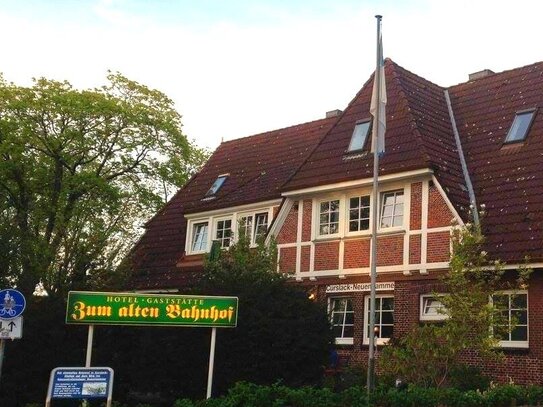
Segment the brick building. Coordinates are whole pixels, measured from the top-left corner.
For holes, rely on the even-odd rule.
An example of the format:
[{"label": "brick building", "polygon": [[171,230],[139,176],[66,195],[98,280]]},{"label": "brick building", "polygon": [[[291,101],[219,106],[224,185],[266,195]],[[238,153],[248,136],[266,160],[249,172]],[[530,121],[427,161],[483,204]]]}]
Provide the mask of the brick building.
[{"label": "brick building", "polygon": [[[305,285],[329,304],[338,350],[363,364],[367,360],[370,247],[372,205],[378,205],[378,287],[376,308],[380,345],[403,333],[412,325],[441,319],[433,293],[440,290],[439,276],[449,268],[451,220],[461,224],[468,219],[470,181],[478,205],[485,204],[487,214],[485,220],[486,249],[491,257],[506,261],[506,269],[515,270],[527,255],[534,270],[529,287],[513,296],[507,292],[500,293],[518,319],[517,327],[500,343],[507,356],[498,366],[484,366],[499,379],[541,384],[543,380],[543,210],[543,119],[537,109],[543,104],[543,62],[499,73],[486,70],[470,76],[469,81],[445,89],[408,71],[387,58],[385,65],[388,103],[387,108],[386,153],[380,161],[379,194],[372,197],[373,155],[369,150],[371,143],[370,105],[373,77],[368,80],[344,111],[331,111],[325,119],[222,143],[197,175],[146,225],[146,232],[132,251],[133,287],[140,290],[179,290],[202,269],[203,257],[215,240],[226,249],[235,238],[239,226],[256,241],[259,237],[276,237],[280,271],[291,274],[293,283]],[[467,173],[462,170],[461,158],[466,160]],[[473,356],[471,363],[481,363]]]}]

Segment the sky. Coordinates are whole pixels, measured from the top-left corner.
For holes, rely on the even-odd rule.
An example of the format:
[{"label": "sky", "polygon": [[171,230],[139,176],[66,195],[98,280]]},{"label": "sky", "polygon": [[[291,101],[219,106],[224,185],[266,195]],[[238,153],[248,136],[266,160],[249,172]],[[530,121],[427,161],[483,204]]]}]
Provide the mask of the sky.
[{"label": "sky", "polygon": [[0,0],[0,70],[6,80],[28,87],[36,77],[70,81],[76,88],[90,88],[105,85],[107,70],[118,71],[131,79],[160,90],[169,96],[182,116],[184,133],[198,145],[214,150],[220,142],[322,118],[326,111],[345,108],[375,69],[376,14],[382,14],[384,54],[403,67],[440,85],[447,86],[466,81],[469,74],[487,68],[497,72],[543,60],[543,25],[541,21],[543,2],[534,0],[377,0],[55,0]]}]

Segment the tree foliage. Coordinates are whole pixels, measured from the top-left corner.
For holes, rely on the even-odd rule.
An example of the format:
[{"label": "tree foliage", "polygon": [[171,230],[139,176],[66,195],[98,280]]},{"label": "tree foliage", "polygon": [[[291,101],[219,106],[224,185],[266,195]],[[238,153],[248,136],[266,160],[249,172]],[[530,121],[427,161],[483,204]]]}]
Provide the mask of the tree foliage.
[{"label": "tree foliage", "polygon": [[216,359],[217,387],[220,391],[224,391],[236,382],[242,380],[270,384],[279,379],[286,384],[295,386],[314,383],[319,379],[327,360],[329,348],[332,338],[326,310],[323,304],[309,300],[306,290],[287,282],[287,277],[277,273],[276,248],[273,244],[268,247],[260,245],[256,248],[251,248],[248,239],[243,236],[227,251],[221,252],[218,258],[207,262],[204,275],[199,285],[200,291],[210,294],[239,296],[238,326],[234,329],[222,330],[218,333]]},{"label": "tree foliage", "polygon": [[172,101],[162,93],[130,80],[119,74],[109,73],[107,85],[99,89],[76,90],[67,82],[39,79],[30,87],[22,87],[6,82],[0,77],[0,276],[4,280],[31,294],[39,281],[50,294],[63,293],[68,289],[87,287],[93,276],[95,281],[101,281],[118,262],[135,240],[140,222],[157,211],[173,188],[181,186],[202,163],[208,153],[195,147],[181,131],[181,117],[175,110]]},{"label": "tree foliage", "polygon": [[500,336],[508,333],[515,325],[508,326],[508,322],[504,321],[499,304],[493,304],[490,298],[498,290],[524,288],[530,272],[526,267],[518,270],[515,276],[505,276],[503,265],[499,260],[489,261],[486,253],[482,250],[484,239],[480,225],[469,223],[461,227],[455,227],[452,236],[452,252],[449,271],[442,278],[445,294],[438,293],[443,307],[440,311],[448,317],[441,323],[415,325],[409,333],[383,350],[379,363],[383,373],[419,385],[440,387],[449,383],[452,371],[461,367],[461,357],[466,350],[470,349],[485,360],[495,359],[501,356],[498,345]]}]

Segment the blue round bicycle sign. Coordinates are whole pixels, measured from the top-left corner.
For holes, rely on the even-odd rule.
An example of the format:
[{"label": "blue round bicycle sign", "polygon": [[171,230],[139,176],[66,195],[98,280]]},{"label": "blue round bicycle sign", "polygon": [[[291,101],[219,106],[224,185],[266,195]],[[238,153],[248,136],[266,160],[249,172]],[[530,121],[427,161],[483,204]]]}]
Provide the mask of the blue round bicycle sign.
[{"label": "blue round bicycle sign", "polygon": [[22,293],[16,290],[12,289],[4,289],[0,291],[0,319],[12,319],[20,316],[23,312],[26,306],[26,302],[25,298]]}]

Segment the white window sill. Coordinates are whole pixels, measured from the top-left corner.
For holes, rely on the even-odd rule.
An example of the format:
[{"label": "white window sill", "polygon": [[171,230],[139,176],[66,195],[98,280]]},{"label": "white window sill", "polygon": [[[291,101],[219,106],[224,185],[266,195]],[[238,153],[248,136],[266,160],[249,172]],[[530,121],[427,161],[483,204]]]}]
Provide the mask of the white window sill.
[{"label": "white window sill", "polygon": [[352,338],[335,338],[335,344],[338,345],[353,345],[354,343],[354,339]]},{"label": "white window sill", "polygon": [[[390,338],[377,338],[375,342],[376,345],[386,345],[390,340]],[[369,340],[368,338],[364,338],[364,340],[363,344],[369,346]]]},{"label": "white window sill", "polygon": [[378,231],[377,235],[379,236],[384,235],[395,234],[406,233],[406,229],[402,226],[403,227],[401,227],[379,228]]},{"label": "white window sill", "polygon": [[315,241],[325,241],[340,240],[340,238],[341,238],[339,233],[331,235],[322,235],[316,236]]},{"label": "white window sill", "polygon": [[509,348],[520,349],[518,348],[527,349],[529,348],[529,342],[527,341],[500,341],[499,344],[498,344],[500,348],[508,349]]}]

